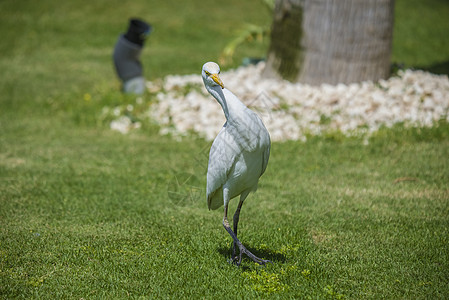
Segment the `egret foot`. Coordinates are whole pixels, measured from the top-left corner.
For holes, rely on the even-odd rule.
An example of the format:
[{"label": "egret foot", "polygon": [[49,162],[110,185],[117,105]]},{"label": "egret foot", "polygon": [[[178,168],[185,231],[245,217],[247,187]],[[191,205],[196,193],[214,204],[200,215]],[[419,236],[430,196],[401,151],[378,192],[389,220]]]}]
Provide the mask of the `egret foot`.
[{"label": "egret foot", "polygon": [[[273,263],[269,260],[265,260],[260,258],[256,256],[248,250],[246,248],[240,241],[230,227],[228,222],[224,219],[223,224],[223,225],[228,233],[230,234],[234,241],[234,246],[232,252],[232,257],[230,262],[237,265],[238,267],[241,263],[243,253],[244,254],[245,254],[252,260],[260,265],[264,265],[269,262],[269,263]],[[237,256],[236,253],[236,245],[239,249],[239,253]]]},{"label": "egret foot", "polygon": [[238,244],[239,250],[239,255],[235,255],[231,260],[231,263],[236,264],[238,267],[241,263],[243,253],[244,254],[245,254],[252,260],[260,265],[265,265],[268,263],[274,264],[271,262],[273,261],[262,259],[254,255],[253,253],[246,249],[247,248],[240,243]]}]

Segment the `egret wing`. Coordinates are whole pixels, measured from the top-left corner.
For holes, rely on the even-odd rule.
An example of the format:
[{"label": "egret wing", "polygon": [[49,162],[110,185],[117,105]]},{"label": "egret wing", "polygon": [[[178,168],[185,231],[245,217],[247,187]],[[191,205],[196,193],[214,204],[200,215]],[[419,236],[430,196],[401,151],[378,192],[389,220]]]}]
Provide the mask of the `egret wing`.
[{"label": "egret wing", "polygon": [[270,143],[265,149],[264,154],[263,152],[262,169],[260,176],[264,173],[267,167],[270,153]]},{"label": "egret wing", "polygon": [[270,136],[268,130],[267,130],[261,120],[261,124],[264,130],[262,130],[261,136],[263,136],[261,140],[262,147],[265,147],[265,149],[263,153],[262,168],[261,175],[264,173],[267,167],[269,159],[270,154],[271,142]]},{"label": "egret wing", "polygon": [[262,167],[260,176],[264,173],[267,167],[270,153],[271,142],[269,133],[261,119],[253,110],[247,109],[247,118],[240,122],[244,123],[242,127],[246,128],[242,135],[240,131],[240,135],[239,145],[248,152],[252,152],[256,149],[264,149],[263,153],[262,162]]},{"label": "egret wing", "polygon": [[226,124],[219,133],[213,143],[210,150],[208,167],[207,178],[207,189],[206,187],[208,207],[213,210],[223,206],[223,196],[222,189],[228,178],[229,173],[233,166],[236,159],[240,153],[239,149],[232,136],[226,131]]}]

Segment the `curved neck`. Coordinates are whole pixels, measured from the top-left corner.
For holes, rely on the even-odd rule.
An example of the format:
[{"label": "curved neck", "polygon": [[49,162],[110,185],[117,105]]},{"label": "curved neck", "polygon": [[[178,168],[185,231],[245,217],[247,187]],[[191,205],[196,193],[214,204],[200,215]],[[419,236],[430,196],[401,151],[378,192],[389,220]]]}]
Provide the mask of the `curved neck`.
[{"label": "curved neck", "polygon": [[223,110],[225,116],[228,121],[229,119],[229,111],[225,96],[224,95],[223,91],[220,86],[215,86],[209,87],[211,86],[206,85],[206,88],[211,95],[216,99],[221,106]]}]

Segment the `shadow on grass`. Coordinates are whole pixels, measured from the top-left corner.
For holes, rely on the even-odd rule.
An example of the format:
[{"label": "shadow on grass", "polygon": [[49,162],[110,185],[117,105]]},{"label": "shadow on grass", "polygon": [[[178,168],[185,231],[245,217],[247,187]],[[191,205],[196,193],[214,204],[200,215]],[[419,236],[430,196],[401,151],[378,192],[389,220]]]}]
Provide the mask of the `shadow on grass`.
[{"label": "shadow on grass", "polygon": [[[284,254],[278,253],[277,253],[268,249],[256,249],[245,245],[246,248],[252,253],[256,256],[262,259],[267,259],[274,263],[278,262],[285,263],[287,258]],[[221,247],[217,249],[219,253],[228,260],[231,258],[232,248]],[[247,257],[249,256],[243,255],[242,260],[242,265],[247,262],[251,262],[253,261]]]},{"label": "shadow on grass", "polygon": [[409,69],[414,70],[420,70],[428,72],[433,74],[440,75],[449,75],[449,60],[445,61],[444,61],[425,66],[407,65],[406,65],[402,63],[392,63],[391,65],[390,72],[390,76],[398,75],[397,74],[400,69],[401,70]]},{"label": "shadow on grass", "polygon": [[391,66],[391,73],[394,74],[400,69],[410,68],[414,70],[421,70],[429,72],[434,74],[441,75],[449,75],[449,60],[440,62],[431,65],[419,66],[411,65],[413,66],[406,65],[399,63],[393,63]]},{"label": "shadow on grass", "polygon": [[449,60],[447,61],[441,62],[428,66],[424,66],[416,67],[417,69],[421,69],[427,71],[431,73],[442,75],[443,74],[449,75]]}]

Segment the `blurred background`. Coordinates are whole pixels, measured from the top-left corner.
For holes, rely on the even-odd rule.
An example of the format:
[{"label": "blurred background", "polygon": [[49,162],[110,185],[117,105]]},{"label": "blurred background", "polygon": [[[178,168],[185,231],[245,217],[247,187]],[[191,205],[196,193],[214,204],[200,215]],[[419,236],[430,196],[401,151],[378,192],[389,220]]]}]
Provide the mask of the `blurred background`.
[{"label": "blurred background", "polygon": [[[154,31],[149,38],[141,56],[145,78],[152,80],[170,74],[183,74],[198,73],[204,60],[217,60],[228,43],[248,24],[271,26],[272,14],[262,0],[250,0],[243,3],[232,1],[225,3],[218,1],[188,1],[182,2],[170,1],[94,1],[72,1],[68,3],[59,3],[55,1],[42,1],[38,3],[30,1],[13,2],[8,0],[0,2],[2,39],[0,45],[2,105],[17,105],[24,101],[49,104],[56,97],[58,103],[64,102],[61,98],[69,93],[73,95],[117,88],[118,81],[112,67],[111,58],[113,47],[119,35],[126,31],[128,18],[139,17],[153,25]],[[441,0],[419,1],[396,0],[392,55],[392,62],[401,66],[427,69],[439,73],[448,73],[449,46],[447,17],[449,13],[448,2]],[[261,42],[244,43],[238,47],[232,61],[225,68],[237,67],[244,57],[265,57],[270,40],[265,39]]]}]

